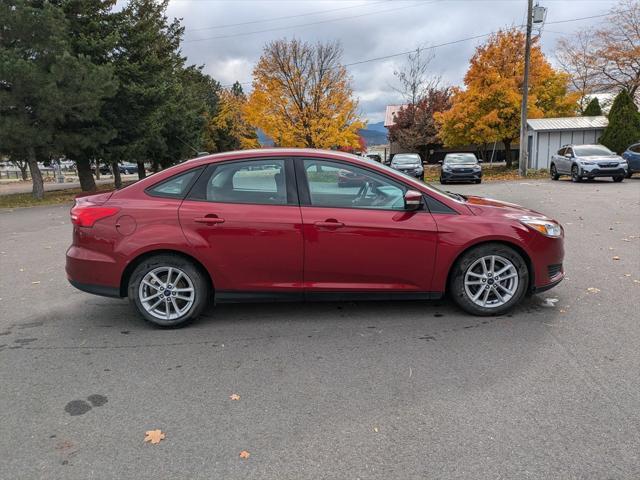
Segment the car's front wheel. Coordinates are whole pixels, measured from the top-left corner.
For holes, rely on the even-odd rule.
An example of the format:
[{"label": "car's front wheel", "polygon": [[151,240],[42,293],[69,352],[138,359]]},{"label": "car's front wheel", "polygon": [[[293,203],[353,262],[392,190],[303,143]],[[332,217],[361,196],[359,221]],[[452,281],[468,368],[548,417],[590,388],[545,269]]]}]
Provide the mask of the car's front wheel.
[{"label": "car's front wheel", "polygon": [[550,174],[551,180],[557,181],[558,180],[560,176],[557,171],[555,164],[552,164],[550,168]]},{"label": "car's front wheel", "polygon": [[454,266],[450,280],[449,291],[455,302],[464,310],[472,314],[482,316],[503,314],[511,309],[522,299],[528,288],[529,274],[526,262],[514,249],[502,244],[491,243],[478,246],[464,253]]},{"label": "car's front wheel", "polygon": [[573,165],[571,171],[571,178],[572,182],[578,183],[582,181],[582,177],[580,175],[579,168],[577,165]]},{"label": "car's front wheel", "polygon": [[625,177],[625,176],[620,175],[622,176],[616,176],[612,177],[613,181],[618,183],[623,181]]},{"label": "car's front wheel", "polygon": [[210,293],[209,286],[204,274],[190,261],[178,255],[163,254],[147,258],[136,267],[130,279],[128,291],[128,297],[145,320],[157,326],[164,327],[177,327],[185,324],[199,316],[207,305]]}]

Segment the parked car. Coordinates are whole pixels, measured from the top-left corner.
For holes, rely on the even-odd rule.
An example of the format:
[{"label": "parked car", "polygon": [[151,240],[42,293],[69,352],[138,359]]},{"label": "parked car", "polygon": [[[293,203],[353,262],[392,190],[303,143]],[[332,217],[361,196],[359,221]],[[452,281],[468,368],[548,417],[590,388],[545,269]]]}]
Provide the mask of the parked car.
[{"label": "parked car", "polygon": [[[118,167],[120,174],[125,174],[125,175],[138,173],[138,167],[137,163],[123,162],[118,164]],[[111,165],[106,164],[102,164],[100,167],[100,173],[105,175],[112,173],[112,169]]]},{"label": "parked car", "polygon": [[381,155],[377,154],[367,154],[366,157],[377,162],[382,163],[383,160],[382,159]]},{"label": "parked car", "polygon": [[444,184],[448,182],[470,182],[481,183],[482,173],[480,162],[473,153],[447,153],[441,163],[440,183]]},{"label": "parked car", "polygon": [[424,171],[422,161],[420,155],[416,153],[400,153],[393,156],[390,166],[394,169],[413,177],[421,179],[424,175]]},{"label": "parked car", "polygon": [[640,173],[640,143],[636,143],[628,147],[626,151],[621,155],[627,162],[628,167],[627,172],[627,178],[631,177],[633,173]]},{"label": "parked car", "polygon": [[[66,273],[72,285],[89,293],[129,299],[144,319],[159,326],[178,326],[198,316],[212,298],[217,303],[257,300],[438,299],[447,292],[462,309],[474,315],[499,315],[512,309],[526,294],[550,289],[563,279],[564,234],[561,226],[553,219],[514,204],[441,191],[386,166],[342,152],[301,149],[268,149],[225,153],[194,159],[167,169],[120,190],[77,198],[71,213],[73,240],[66,256]],[[346,170],[365,180],[359,187],[340,187],[338,174]]]},{"label": "parked car", "polygon": [[621,182],[627,175],[627,161],[602,145],[564,145],[556,154],[552,155],[550,163],[550,175],[552,180],[558,180],[561,175],[570,175],[573,182],[580,182],[584,179],[592,179],[602,177],[612,177],[614,182]]}]

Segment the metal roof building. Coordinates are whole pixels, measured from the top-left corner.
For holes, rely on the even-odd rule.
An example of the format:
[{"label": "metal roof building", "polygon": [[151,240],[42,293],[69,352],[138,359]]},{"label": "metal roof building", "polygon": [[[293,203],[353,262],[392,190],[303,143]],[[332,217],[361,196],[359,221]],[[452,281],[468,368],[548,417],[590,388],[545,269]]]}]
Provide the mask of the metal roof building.
[{"label": "metal roof building", "polygon": [[539,119],[531,119],[527,121],[528,152],[529,168],[537,169],[548,168],[550,157],[564,145],[569,144],[596,144],[608,123],[606,116],[592,116],[590,117],[570,117]]}]

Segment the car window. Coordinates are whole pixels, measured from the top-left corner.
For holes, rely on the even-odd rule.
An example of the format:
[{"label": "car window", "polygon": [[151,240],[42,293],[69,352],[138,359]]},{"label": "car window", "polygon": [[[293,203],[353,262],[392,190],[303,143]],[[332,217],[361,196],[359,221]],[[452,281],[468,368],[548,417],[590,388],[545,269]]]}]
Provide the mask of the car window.
[{"label": "car window", "polygon": [[478,163],[477,159],[475,155],[471,153],[462,153],[458,154],[446,154],[444,159],[444,163],[457,164],[461,164]]},{"label": "car window", "polygon": [[283,205],[287,204],[287,192],[285,176],[285,161],[281,159],[269,159],[267,160],[248,160],[225,163],[215,165],[207,171],[207,177],[203,183],[199,182],[199,188],[190,198],[214,202]]},{"label": "car window", "polygon": [[560,149],[559,149],[557,153],[557,155],[561,156],[565,156],[564,155],[566,151],[566,148],[564,147]]},{"label": "car window", "polygon": [[147,190],[150,195],[155,196],[171,198],[183,198],[186,194],[190,185],[197,175],[201,171],[200,167],[174,176],[160,183],[155,185]]},{"label": "car window", "polygon": [[640,153],[640,144],[638,144],[630,147],[629,150],[635,153]]},{"label": "car window", "polygon": [[315,206],[345,208],[357,208],[395,210],[404,210],[404,194],[407,188],[402,185],[372,171],[345,163],[311,159],[304,159],[303,164],[308,184],[311,205]]}]

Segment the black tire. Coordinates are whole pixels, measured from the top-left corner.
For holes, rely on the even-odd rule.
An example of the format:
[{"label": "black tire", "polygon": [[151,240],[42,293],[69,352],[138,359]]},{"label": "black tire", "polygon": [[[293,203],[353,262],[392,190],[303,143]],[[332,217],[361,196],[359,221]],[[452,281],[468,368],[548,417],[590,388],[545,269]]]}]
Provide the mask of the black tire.
[{"label": "black tire", "polygon": [[[182,327],[199,316],[208,304],[211,293],[209,283],[204,273],[190,261],[178,255],[168,254],[160,254],[148,258],[141,262],[134,270],[129,280],[128,293],[129,300],[135,307],[143,319],[156,326],[166,328]],[[194,297],[192,306],[178,318],[169,320],[158,318],[145,310],[139,297],[140,285],[144,277],[151,271],[161,267],[171,267],[179,269],[190,279],[194,290]]]},{"label": "black tire", "polygon": [[632,172],[631,170],[628,170],[626,176],[627,179],[631,178],[633,173]]},{"label": "black tire", "polygon": [[[469,314],[480,316],[500,315],[509,311],[520,302],[528,290],[529,284],[529,274],[527,265],[522,256],[513,249],[503,244],[495,243],[486,243],[473,248],[464,253],[455,263],[450,273],[449,294],[457,305]],[[497,255],[503,257],[511,262],[515,268],[518,276],[518,285],[514,294],[507,302],[502,305],[493,307],[483,307],[473,302],[469,297],[465,288],[464,279],[467,270],[479,259],[489,255]]]},{"label": "black tire", "polygon": [[480,184],[481,183],[481,179],[477,179],[476,181],[475,179],[475,184]]},{"label": "black tire", "polygon": [[555,181],[559,180],[560,176],[557,171],[555,164],[552,164],[550,168],[550,174],[551,180]]},{"label": "black tire", "polygon": [[579,183],[583,180],[582,179],[579,175],[579,168],[575,163],[572,167],[571,172],[571,181],[575,183]]},{"label": "black tire", "polygon": [[617,183],[619,183],[623,181],[625,177],[626,176],[620,175],[622,176],[616,176],[612,177],[613,181]]},{"label": "black tire", "polygon": [[446,181],[441,178],[440,179],[440,184],[445,185],[446,183]]}]

